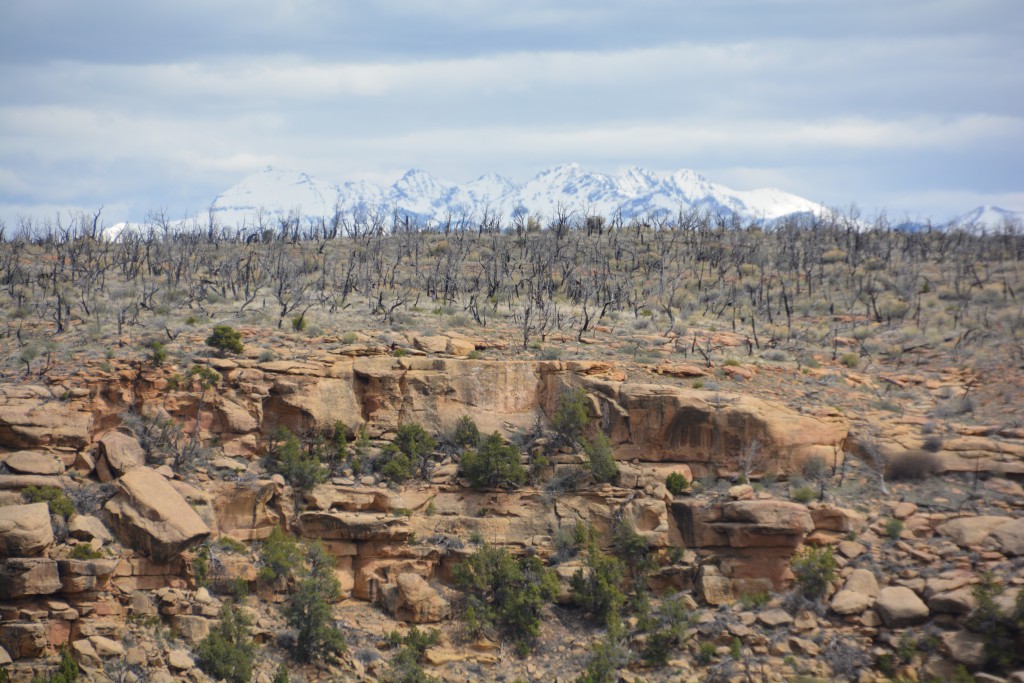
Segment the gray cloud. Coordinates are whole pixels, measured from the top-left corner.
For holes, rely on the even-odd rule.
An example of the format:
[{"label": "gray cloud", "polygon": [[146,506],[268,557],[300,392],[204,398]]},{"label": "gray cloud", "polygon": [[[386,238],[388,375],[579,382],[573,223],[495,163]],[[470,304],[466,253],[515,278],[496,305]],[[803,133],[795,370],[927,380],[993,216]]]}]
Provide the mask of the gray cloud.
[{"label": "gray cloud", "polygon": [[608,172],[634,164],[662,171],[688,167],[740,189],[771,184],[840,207],[855,201],[870,209],[944,217],[986,201],[1024,210],[1016,150],[1024,149],[1024,6],[1014,0],[862,0],[760,0],[583,2],[448,0],[347,3],[313,0],[283,3],[254,0],[148,2],[45,0],[8,0],[0,9],[0,217],[63,206],[109,206],[108,220],[140,219],[149,208],[176,214],[200,210],[222,189],[269,163],[340,179],[389,181],[411,165],[460,181],[493,171],[523,178],[549,165],[571,161]]}]

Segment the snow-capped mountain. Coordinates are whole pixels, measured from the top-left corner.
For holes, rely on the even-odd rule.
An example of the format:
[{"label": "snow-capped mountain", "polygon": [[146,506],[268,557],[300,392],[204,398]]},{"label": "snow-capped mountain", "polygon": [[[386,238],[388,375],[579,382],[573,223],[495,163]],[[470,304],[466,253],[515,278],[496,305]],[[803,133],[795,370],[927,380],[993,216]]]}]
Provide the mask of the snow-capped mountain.
[{"label": "snow-capped mountain", "polygon": [[1015,224],[1019,226],[1024,224],[1024,213],[1013,211],[990,205],[976,207],[971,211],[957,217],[951,221],[949,225],[1000,230],[1005,225]]},{"label": "snow-capped mountain", "polygon": [[319,180],[305,173],[269,168],[246,178],[217,197],[211,207],[220,225],[241,227],[276,223],[278,219],[296,215],[301,222],[332,217],[339,211],[345,214],[394,210],[423,222],[448,216],[481,215],[486,211],[506,217],[527,213],[544,220],[558,213],[632,217],[660,213],[674,213],[694,209],[737,214],[741,219],[769,221],[797,213],[819,213],[827,211],[821,204],[775,189],[737,191],[711,181],[688,169],[665,175],[634,167],[617,176],[585,170],[577,164],[567,164],[544,170],[522,185],[494,173],[463,184],[441,180],[420,169],[409,170],[390,187],[383,188],[361,180],[339,184]]}]

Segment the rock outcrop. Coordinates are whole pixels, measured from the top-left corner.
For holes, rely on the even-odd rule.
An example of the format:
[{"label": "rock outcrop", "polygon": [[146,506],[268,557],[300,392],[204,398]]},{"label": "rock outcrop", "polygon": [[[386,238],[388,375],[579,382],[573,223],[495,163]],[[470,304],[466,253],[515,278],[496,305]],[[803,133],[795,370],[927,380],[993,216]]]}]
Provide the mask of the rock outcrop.
[{"label": "rock outcrop", "polygon": [[48,505],[43,502],[24,505],[12,505],[0,507],[0,556],[17,557],[26,557],[38,555],[53,544],[54,538]]},{"label": "rock outcrop", "polygon": [[138,467],[128,472],[116,482],[118,492],[104,507],[110,525],[123,543],[148,555],[154,562],[163,563],[175,558],[183,551],[197,544],[210,535],[210,529],[188,503],[163,476],[148,467]]}]

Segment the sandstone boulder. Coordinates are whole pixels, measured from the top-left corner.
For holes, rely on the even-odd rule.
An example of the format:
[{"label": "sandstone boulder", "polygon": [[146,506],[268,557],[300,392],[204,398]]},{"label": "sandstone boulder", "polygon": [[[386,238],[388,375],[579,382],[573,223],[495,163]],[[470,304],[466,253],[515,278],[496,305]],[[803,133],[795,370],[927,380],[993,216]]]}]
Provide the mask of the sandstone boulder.
[{"label": "sandstone boulder", "polygon": [[0,388],[0,446],[12,449],[29,449],[43,447],[68,447],[78,449],[86,447],[89,442],[92,423],[92,413],[77,408],[71,403],[54,400],[49,391],[44,387],[7,385]]},{"label": "sandstone boulder", "polygon": [[145,465],[145,452],[135,437],[116,431],[109,431],[99,439],[100,449],[100,456],[96,464],[96,472],[102,482],[110,482],[132,469]]},{"label": "sandstone boulder", "polygon": [[12,599],[34,595],[47,595],[59,591],[61,586],[56,560],[44,558],[9,558],[0,563],[0,599]]},{"label": "sandstone boulder", "polygon": [[15,557],[25,557],[37,555],[45,550],[53,544],[54,538],[48,506],[45,502],[0,507],[0,556]]},{"label": "sandstone boulder", "polygon": [[972,669],[980,667],[986,662],[985,643],[985,636],[964,630],[942,633],[940,639],[953,660]]},{"label": "sandstone boulder", "polygon": [[886,626],[892,628],[900,628],[914,625],[924,622],[929,617],[929,608],[917,595],[912,589],[902,586],[888,586],[880,591],[874,607]]},{"label": "sandstone boulder", "polygon": [[0,460],[10,469],[20,474],[39,475],[58,475],[63,473],[65,469],[63,462],[52,453],[41,451],[27,451],[23,450],[0,456]]},{"label": "sandstone boulder", "polygon": [[988,540],[1004,555],[1015,557],[1024,556],[1024,518],[1018,518],[1013,521],[998,526],[990,533]]},{"label": "sandstone boulder", "polygon": [[139,467],[128,472],[117,481],[118,492],[104,507],[110,526],[124,544],[145,553],[157,563],[165,563],[176,557],[183,551],[199,543],[210,535],[210,530],[189,504],[164,477],[148,467]]},{"label": "sandstone boulder", "polygon": [[842,589],[833,596],[830,605],[834,612],[841,615],[860,614],[873,605],[879,593],[879,588],[876,577],[869,569],[855,569],[847,578]]},{"label": "sandstone boulder", "polygon": [[831,505],[815,504],[810,509],[810,515],[813,520],[815,529],[845,533],[862,531],[867,525],[867,521],[864,515],[854,510]]},{"label": "sandstone boulder", "polygon": [[42,654],[48,645],[48,640],[45,627],[42,623],[23,621],[0,622],[0,644],[9,654],[12,659],[37,658]]},{"label": "sandstone boulder", "polygon": [[449,617],[451,613],[450,603],[420,575],[410,572],[398,574],[395,586],[386,591],[384,597],[385,605],[389,612],[398,620],[413,623],[437,623]]},{"label": "sandstone boulder", "polygon": [[83,541],[87,541],[98,540],[102,543],[106,543],[113,539],[111,534],[99,518],[89,515],[75,515],[68,524],[68,534],[73,538]]},{"label": "sandstone boulder", "polygon": [[942,534],[948,536],[956,543],[962,547],[979,546],[988,535],[1000,527],[1013,521],[1013,517],[982,515],[955,518],[940,525],[937,530]]}]

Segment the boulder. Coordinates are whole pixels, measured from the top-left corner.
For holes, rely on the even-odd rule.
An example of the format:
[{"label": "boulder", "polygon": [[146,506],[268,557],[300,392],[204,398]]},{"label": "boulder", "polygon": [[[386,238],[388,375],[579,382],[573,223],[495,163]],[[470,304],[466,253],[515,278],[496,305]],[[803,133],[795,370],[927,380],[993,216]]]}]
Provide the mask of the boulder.
[{"label": "boulder", "polygon": [[916,625],[925,621],[929,615],[929,608],[912,589],[902,586],[888,586],[880,591],[874,607],[886,626],[892,628],[899,628]]},{"label": "boulder", "polygon": [[451,616],[451,609],[448,600],[419,575],[411,572],[406,572],[398,575],[394,586],[385,591],[384,598],[386,609],[398,620],[413,623],[437,623]]},{"label": "boulder", "polygon": [[989,534],[988,541],[1004,555],[1014,557],[1024,556],[1024,518],[1018,518],[1010,522],[998,526]]},{"label": "boulder", "polygon": [[128,472],[117,481],[118,493],[104,505],[104,509],[111,527],[123,543],[148,555],[156,563],[165,563],[178,556],[183,551],[201,542],[210,535],[210,530],[189,504],[164,477],[148,467],[138,467]]},{"label": "boulder", "polygon": [[0,446],[11,449],[28,449],[44,447],[67,447],[77,449],[85,448],[89,444],[92,424],[92,412],[80,410],[72,403],[54,400],[49,390],[44,387],[27,385],[23,386],[9,384],[0,388]]},{"label": "boulder", "polygon": [[77,593],[104,589],[110,577],[114,572],[119,562],[118,558],[83,560],[69,559],[58,559],[58,568],[62,585],[61,592],[66,593]]},{"label": "boulder", "polygon": [[859,614],[867,610],[874,604],[879,592],[879,586],[873,573],[866,569],[855,569],[847,579],[842,589],[833,596],[830,605],[834,612],[841,615]]},{"label": "boulder", "polygon": [[48,595],[56,592],[62,588],[56,560],[44,558],[9,558],[0,563],[0,599],[14,599],[34,595]]},{"label": "boulder", "polygon": [[174,670],[185,671],[195,668],[195,663],[188,650],[184,649],[176,649],[168,652],[166,657],[169,667]]},{"label": "boulder", "polygon": [[1014,521],[1012,517],[981,515],[955,518],[938,526],[938,532],[949,537],[958,545],[962,547],[979,546],[988,535],[1000,527]]},{"label": "boulder", "polygon": [[48,506],[45,502],[0,507],[0,556],[15,557],[25,557],[38,555],[53,544],[54,538]]},{"label": "boulder", "polygon": [[25,621],[12,621],[8,622],[0,622],[0,645],[13,659],[36,658],[40,656],[49,644],[45,627],[42,623]]},{"label": "boulder", "polygon": [[96,472],[102,482],[109,482],[121,476],[128,471],[145,465],[145,452],[136,438],[117,431],[110,431],[103,435],[99,440],[101,454],[96,464]]},{"label": "boulder", "polygon": [[0,456],[0,460],[10,469],[20,474],[41,475],[58,475],[63,473],[65,469],[64,464],[58,457],[51,453],[40,451],[27,451],[23,450]]},{"label": "boulder", "polygon": [[106,543],[113,539],[110,532],[98,517],[88,515],[75,515],[68,524],[68,534],[73,538],[83,541],[87,541],[98,540],[102,543]]},{"label": "boulder", "polygon": [[940,639],[953,660],[972,669],[981,667],[986,662],[985,639],[982,635],[964,630],[942,633]]},{"label": "boulder", "polygon": [[854,510],[826,504],[815,504],[810,509],[810,514],[816,530],[821,530],[847,533],[854,532],[859,532],[866,528],[867,521],[864,515]]},{"label": "boulder", "polygon": [[928,599],[928,605],[931,612],[938,613],[961,615],[969,614],[975,607],[976,603],[971,586],[963,586],[955,589],[936,593]]}]

